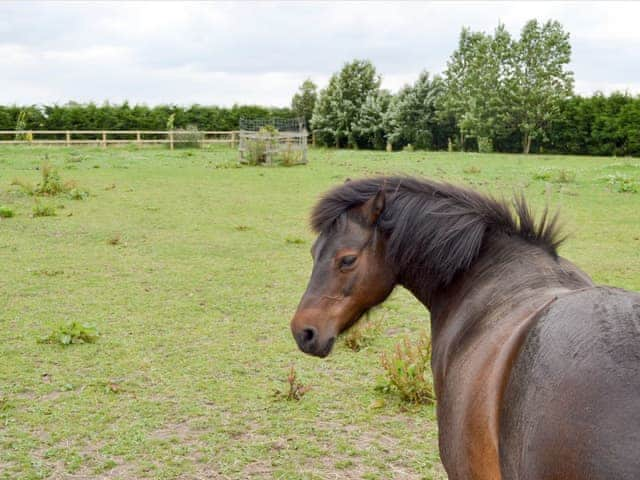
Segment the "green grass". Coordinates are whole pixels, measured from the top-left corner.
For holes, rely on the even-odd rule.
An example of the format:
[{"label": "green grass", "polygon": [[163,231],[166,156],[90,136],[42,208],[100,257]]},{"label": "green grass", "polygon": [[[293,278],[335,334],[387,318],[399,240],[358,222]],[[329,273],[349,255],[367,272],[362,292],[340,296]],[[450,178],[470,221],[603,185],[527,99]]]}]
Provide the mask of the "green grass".
[{"label": "green grass", "polygon": [[[306,225],[310,208],[321,193],[345,179],[380,173],[422,174],[508,197],[521,188],[537,209],[546,203],[561,210],[571,237],[560,251],[601,282],[640,291],[640,194],[620,193],[611,187],[608,176],[618,171],[637,182],[640,178],[639,164],[610,158],[313,150],[308,165],[295,168],[236,167],[236,153],[226,149],[180,150],[119,148],[95,149],[68,150],[64,148],[0,147],[0,205],[10,205],[16,216],[0,226],[0,479],[73,478],[271,478],[296,479],[349,478],[446,478],[438,459],[434,406],[409,407],[375,390],[376,378],[383,373],[379,357],[407,335],[413,336],[428,324],[428,313],[405,291],[398,289],[376,315],[382,317],[381,337],[356,354],[341,341],[326,361],[298,353],[287,325],[305,288],[311,266],[309,250],[314,237]],[[64,180],[74,180],[92,194],[81,202],[62,196],[55,198],[56,217],[32,218],[33,198],[11,182],[15,177],[36,185],[45,154]],[[60,325],[74,321],[95,326],[101,335],[97,342],[69,346],[37,343]],[[299,381],[310,388],[299,401],[288,401],[273,393],[287,391],[287,378],[293,364]],[[533,177],[543,168],[576,173],[571,183],[550,182]]]}]

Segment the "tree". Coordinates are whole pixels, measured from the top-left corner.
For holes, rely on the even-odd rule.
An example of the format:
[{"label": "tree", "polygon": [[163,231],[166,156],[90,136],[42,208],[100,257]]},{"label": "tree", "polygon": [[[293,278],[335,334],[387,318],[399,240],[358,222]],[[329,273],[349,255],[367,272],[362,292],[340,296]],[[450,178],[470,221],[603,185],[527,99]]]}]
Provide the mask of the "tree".
[{"label": "tree", "polygon": [[465,136],[492,139],[508,137],[518,131],[522,138],[522,149],[527,154],[530,150],[532,140],[544,141],[554,119],[559,114],[561,103],[572,95],[573,83],[572,72],[565,69],[570,59],[571,48],[568,35],[557,21],[549,21],[542,25],[533,19],[524,26],[519,41],[514,41],[503,25],[499,25],[492,35],[462,29],[458,47],[449,60],[445,74],[447,89],[445,107],[456,119],[460,133],[460,143],[464,144]]},{"label": "tree", "polygon": [[291,104],[291,108],[296,116],[305,119],[305,125],[309,128],[310,123],[317,98],[317,87],[315,83],[309,79],[308,79],[303,82],[298,91],[292,98]]},{"label": "tree", "polygon": [[392,97],[391,93],[386,90],[380,90],[377,94],[373,93],[369,94],[362,105],[359,114],[357,118],[351,126],[352,136],[357,146],[361,147],[379,149],[384,149],[386,144],[386,136],[384,120],[390,105]]},{"label": "tree", "polygon": [[325,89],[321,90],[313,112],[311,123],[319,141],[326,144],[333,144],[337,147],[346,145],[354,147],[358,146],[351,126],[358,124],[363,105],[369,96],[377,97],[380,87],[381,79],[372,63],[367,60],[355,60],[344,65],[340,72],[333,75],[330,79],[329,84]]},{"label": "tree", "polygon": [[419,149],[446,148],[448,127],[439,114],[445,91],[444,81],[438,76],[430,78],[428,72],[423,71],[414,84],[403,87],[394,98],[385,119],[385,126],[388,133],[388,139],[392,144],[401,145],[411,144]]},{"label": "tree", "polygon": [[464,27],[460,36],[458,48],[447,63],[447,68],[444,75],[447,91],[443,105],[445,111],[456,119],[460,134],[460,147],[464,147],[465,137],[491,138],[506,134],[509,128],[507,120],[508,106],[506,92],[511,69],[509,59],[513,51],[513,40],[501,23],[496,29],[493,36],[480,32],[472,32]]},{"label": "tree", "polygon": [[571,49],[568,33],[564,32],[562,25],[556,21],[549,21],[542,25],[536,20],[531,20],[523,28],[520,39],[515,45],[515,56],[510,59],[512,71],[509,81],[510,114],[514,124],[523,135],[523,153],[529,153],[532,139],[544,139],[552,121],[559,114],[562,102],[573,95],[573,72],[564,69],[570,61]]}]

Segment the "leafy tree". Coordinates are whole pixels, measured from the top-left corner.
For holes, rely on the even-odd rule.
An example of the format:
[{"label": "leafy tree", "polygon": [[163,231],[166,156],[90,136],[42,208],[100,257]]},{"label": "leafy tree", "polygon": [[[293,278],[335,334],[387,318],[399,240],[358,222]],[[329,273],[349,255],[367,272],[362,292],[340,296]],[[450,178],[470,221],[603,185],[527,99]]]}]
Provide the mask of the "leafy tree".
[{"label": "leafy tree", "polygon": [[317,87],[315,83],[309,79],[308,79],[303,82],[298,91],[293,97],[291,103],[291,108],[295,115],[305,119],[305,125],[309,128],[310,123],[317,98]]},{"label": "leafy tree", "polygon": [[507,133],[508,127],[508,108],[506,91],[509,87],[510,58],[513,54],[513,41],[503,25],[498,25],[493,36],[480,32],[472,32],[466,28],[462,30],[457,50],[451,56],[444,74],[447,90],[443,107],[446,112],[455,118],[459,128],[461,148],[465,143],[465,137],[477,137],[488,138]]},{"label": "leafy tree", "polygon": [[551,122],[559,114],[562,102],[571,97],[573,90],[573,73],[565,69],[570,60],[571,50],[568,33],[564,32],[562,25],[556,21],[548,21],[542,25],[536,20],[530,20],[523,28],[520,39],[514,46],[515,55],[511,58],[509,86],[510,99],[509,108],[513,123],[523,135],[523,153],[529,153],[532,139],[544,139]]},{"label": "leafy tree", "polygon": [[386,144],[386,134],[384,126],[384,119],[391,103],[392,96],[390,92],[386,90],[381,90],[377,93],[370,93],[367,97],[362,105],[358,116],[351,126],[352,136],[354,140],[354,144],[360,147],[379,149],[383,149]]},{"label": "leafy tree", "polygon": [[460,143],[464,144],[465,136],[483,139],[500,139],[512,136],[515,131],[522,136],[522,149],[526,154],[530,151],[532,140],[543,141],[552,123],[560,111],[561,103],[572,95],[573,74],[564,67],[569,63],[571,50],[569,36],[557,21],[549,21],[542,25],[532,19],[524,27],[519,40],[513,40],[503,25],[498,25],[493,35],[462,29],[458,47],[449,60],[445,74],[447,93],[444,108],[455,117],[460,133]]},{"label": "leafy tree", "polygon": [[430,78],[427,71],[421,73],[414,84],[403,87],[394,98],[385,119],[385,126],[388,133],[388,139],[392,144],[399,145],[410,144],[419,149],[446,148],[447,144],[447,134],[453,134],[446,118],[439,115],[445,95],[445,85],[443,80],[437,76]]},{"label": "leafy tree", "polygon": [[372,63],[367,60],[355,60],[344,65],[341,71],[332,76],[327,87],[321,91],[315,106],[311,123],[319,141],[326,144],[333,144],[337,147],[348,145],[353,147],[358,146],[351,126],[358,124],[363,105],[369,96],[377,97],[380,87],[381,79]]}]

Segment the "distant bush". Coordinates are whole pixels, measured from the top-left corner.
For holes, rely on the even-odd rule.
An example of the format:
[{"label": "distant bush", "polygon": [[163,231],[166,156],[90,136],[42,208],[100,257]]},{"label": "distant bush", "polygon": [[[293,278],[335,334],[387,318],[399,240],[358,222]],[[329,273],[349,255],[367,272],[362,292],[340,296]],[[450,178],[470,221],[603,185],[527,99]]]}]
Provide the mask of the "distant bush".
[{"label": "distant bush", "polygon": [[378,383],[377,389],[383,392],[389,392],[396,391],[400,396],[402,400],[414,403],[434,403],[435,395],[430,367],[431,351],[431,340],[427,332],[423,331],[416,342],[412,342],[407,338],[397,345],[393,353],[381,355],[381,362],[386,374]]},{"label": "distant bush", "polygon": [[174,148],[200,148],[204,139],[204,133],[198,130],[198,127],[194,125],[189,125],[184,129],[178,129],[173,131],[173,136]]}]

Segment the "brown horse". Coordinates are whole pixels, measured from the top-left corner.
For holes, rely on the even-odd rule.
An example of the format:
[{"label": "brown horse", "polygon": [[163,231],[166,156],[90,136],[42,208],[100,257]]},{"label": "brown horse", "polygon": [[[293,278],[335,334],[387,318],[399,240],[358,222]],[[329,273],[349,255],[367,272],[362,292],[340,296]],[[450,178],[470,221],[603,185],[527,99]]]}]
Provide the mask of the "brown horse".
[{"label": "brown horse", "polygon": [[523,198],[517,199],[515,217],[504,203],[466,189],[413,178],[374,178],[345,183],[326,194],[312,212],[312,226],[319,235],[311,250],[314,262],[311,278],[290,326],[300,350],[323,358],[330,353],[337,335],[352,326],[368,309],[384,301],[398,283],[412,292],[431,312],[432,366],[435,383],[441,459],[451,479],[510,479],[551,480],[640,479],[640,294],[594,284],[585,273],[555,253],[560,241],[556,219],[544,215],[536,225]]}]

